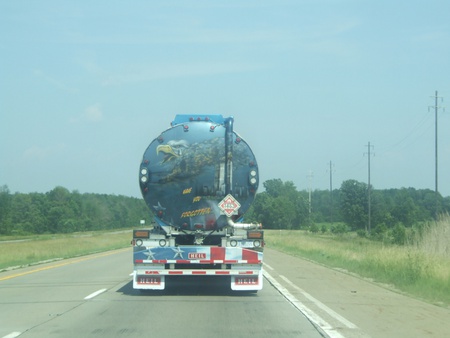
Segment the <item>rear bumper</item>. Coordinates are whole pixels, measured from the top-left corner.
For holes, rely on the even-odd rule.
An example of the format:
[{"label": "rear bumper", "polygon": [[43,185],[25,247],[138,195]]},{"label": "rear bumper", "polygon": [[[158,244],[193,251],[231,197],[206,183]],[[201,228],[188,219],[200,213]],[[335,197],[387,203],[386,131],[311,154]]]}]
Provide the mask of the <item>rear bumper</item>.
[{"label": "rear bumper", "polygon": [[263,271],[261,266],[256,267],[242,266],[237,269],[230,269],[226,270],[220,269],[206,269],[202,270],[196,269],[155,269],[151,267],[144,268],[140,267],[135,270],[133,274],[133,289],[154,290],[165,290],[167,278],[171,276],[215,276],[219,277],[230,278],[230,282],[231,290],[240,291],[257,291],[262,289],[263,285]]}]

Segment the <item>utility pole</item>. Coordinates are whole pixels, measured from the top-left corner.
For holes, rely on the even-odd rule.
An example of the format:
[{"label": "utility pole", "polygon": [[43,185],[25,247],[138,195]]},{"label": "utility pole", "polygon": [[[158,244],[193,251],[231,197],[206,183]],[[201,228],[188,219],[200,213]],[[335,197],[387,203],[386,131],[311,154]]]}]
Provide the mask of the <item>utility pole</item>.
[{"label": "utility pole", "polygon": [[332,166],[333,166],[331,161],[329,162],[330,180],[330,221],[332,225],[333,223],[333,196],[332,179],[332,172],[333,174]]},{"label": "utility pole", "polygon": [[373,149],[373,146],[370,145],[370,143],[369,141],[367,146],[368,150],[368,153],[367,151],[368,157],[368,228],[366,228],[366,231],[371,232],[371,182],[370,184],[371,176],[371,167],[370,163],[371,153],[371,149]]},{"label": "utility pole", "polygon": [[443,98],[438,96],[438,92],[436,89],[434,98],[435,100],[435,104],[434,106],[430,106],[429,109],[434,107],[435,115],[435,209],[435,217],[437,220],[438,214],[438,193],[439,195],[438,188],[438,110],[442,108],[443,107],[438,106],[438,99],[440,98],[442,103]]}]

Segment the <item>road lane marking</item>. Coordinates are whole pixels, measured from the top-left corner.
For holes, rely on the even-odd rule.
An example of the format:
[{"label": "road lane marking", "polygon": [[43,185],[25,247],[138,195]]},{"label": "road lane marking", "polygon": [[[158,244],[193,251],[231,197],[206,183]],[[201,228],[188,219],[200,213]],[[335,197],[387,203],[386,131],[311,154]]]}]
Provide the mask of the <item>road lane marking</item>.
[{"label": "road lane marking", "polygon": [[295,307],[314,325],[318,328],[322,330],[330,338],[346,338],[338,332],[327,322],[313,311],[307,307],[301,302],[297,299],[284,287],[280,284],[266,271],[264,271],[264,275],[268,280],[288,301]]},{"label": "road lane marking", "polygon": [[13,338],[17,337],[22,333],[20,332],[13,332],[9,334],[1,338]]},{"label": "road lane marking", "polygon": [[265,267],[266,267],[271,270],[274,271],[274,269],[269,265],[265,263],[263,263]]},{"label": "road lane marking", "polygon": [[[58,264],[47,266],[24,272],[22,272],[3,277],[0,277],[0,281],[2,281],[15,278],[34,273],[47,270],[64,266],[88,260],[107,256],[112,255],[126,250],[130,250],[128,248],[124,249],[123,249],[111,251],[103,254],[95,254],[87,256],[84,257],[79,259],[68,261]],[[94,255],[96,256],[92,257],[90,257]]]},{"label": "road lane marking", "polygon": [[284,276],[280,275],[280,276],[283,280],[301,293],[303,294],[303,296],[312,302],[318,307],[327,313],[332,317],[340,322],[347,327],[351,329],[357,329],[358,327],[354,324],[334,311],[318,300],[309,294],[293,283],[288,279]]},{"label": "road lane marking", "polygon": [[105,289],[101,289],[85,297],[84,300],[88,300],[93,298],[99,295],[107,290],[106,287]]}]

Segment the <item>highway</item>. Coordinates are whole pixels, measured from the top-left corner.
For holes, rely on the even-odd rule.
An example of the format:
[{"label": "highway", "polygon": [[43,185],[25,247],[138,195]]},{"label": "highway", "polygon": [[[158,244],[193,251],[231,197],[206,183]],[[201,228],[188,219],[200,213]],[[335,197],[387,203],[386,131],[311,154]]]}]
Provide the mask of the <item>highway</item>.
[{"label": "highway", "polygon": [[449,310],[415,300],[361,279],[268,249],[265,252],[265,282],[263,290],[255,294],[233,293],[215,280],[189,280],[188,285],[182,286],[176,279],[166,291],[141,292],[133,290],[131,282],[132,262],[132,252],[131,248],[33,266],[0,273],[0,338],[31,337],[135,337],[149,336],[172,337],[327,337],[335,338],[370,337],[442,337],[448,334],[450,327],[447,320],[450,316]]},{"label": "highway", "polygon": [[321,336],[311,323],[267,282],[264,290],[256,294],[237,294],[226,291],[229,287],[224,286],[220,289],[211,285],[199,288],[192,279],[189,286],[185,288],[175,286],[166,291],[141,293],[132,289],[130,274],[132,270],[131,249],[127,249],[35,266],[0,274],[0,337],[138,337],[156,335],[163,337],[243,337],[253,336],[260,337],[296,337],[300,336],[315,337]]}]

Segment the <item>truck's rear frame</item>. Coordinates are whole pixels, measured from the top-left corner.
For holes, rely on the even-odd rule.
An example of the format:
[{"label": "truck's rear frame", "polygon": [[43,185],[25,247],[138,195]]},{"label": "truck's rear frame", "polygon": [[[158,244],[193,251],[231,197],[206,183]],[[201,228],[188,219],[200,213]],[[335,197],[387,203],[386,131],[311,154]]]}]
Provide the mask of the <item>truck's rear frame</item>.
[{"label": "truck's rear frame", "polygon": [[[263,285],[262,265],[263,257],[262,248],[264,244],[261,231],[261,238],[256,240],[241,239],[232,237],[222,241],[224,244],[228,243],[234,246],[175,246],[171,240],[159,239],[159,235],[152,239],[136,238],[136,233],[146,234],[149,230],[135,230],[135,236],[133,240],[134,250],[134,257],[133,288],[147,290],[163,290],[166,286],[166,277],[175,276],[213,276],[229,278],[231,289],[237,291],[257,291],[262,289]],[[241,246],[248,246],[257,242],[258,248],[246,248]]]}]

